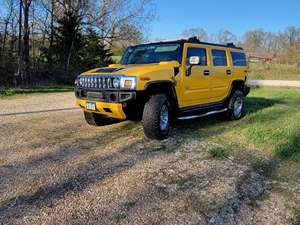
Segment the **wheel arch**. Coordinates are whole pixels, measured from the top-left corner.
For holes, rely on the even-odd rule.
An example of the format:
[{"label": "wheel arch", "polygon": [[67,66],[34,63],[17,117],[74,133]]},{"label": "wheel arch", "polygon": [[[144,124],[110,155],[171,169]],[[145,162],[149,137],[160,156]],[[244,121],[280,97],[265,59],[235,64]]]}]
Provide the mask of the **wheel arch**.
[{"label": "wheel arch", "polygon": [[175,86],[173,82],[169,80],[162,80],[160,81],[153,81],[146,84],[144,89],[148,96],[150,96],[156,94],[165,94],[169,97],[172,104],[174,106],[178,109],[178,100],[176,91]]},{"label": "wheel arch", "polygon": [[231,89],[229,93],[229,97],[235,92],[233,91],[239,90],[243,92],[245,94],[246,94],[245,91],[245,82],[246,81],[242,80],[238,79],[240,80],[234,80],[231,84]]}]

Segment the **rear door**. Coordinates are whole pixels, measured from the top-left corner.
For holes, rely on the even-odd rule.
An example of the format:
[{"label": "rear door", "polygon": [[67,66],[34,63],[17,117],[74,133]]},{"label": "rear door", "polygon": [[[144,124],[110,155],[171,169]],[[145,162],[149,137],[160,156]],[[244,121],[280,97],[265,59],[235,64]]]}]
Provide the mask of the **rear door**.
[{"label": "rear door", "polygon": [[[210,75],[208,55],[208,51],[207,47],[201,45],[189,44],[185,44],[183,61],[184,67],[183,74],[183,91],[182,106],[190,106],[202,104],[210,102],[210,90],[211,80]],[[200,60],[199,64],[191,67],[191,72],[188,76],[186,73],[189,67],[190,67],[189,60],[193,56],[199,56]]]},{"label": "rear door", "polygon": [[229,52],[225,49],[227,48],[212,47],[211,50],[212,65],[211,88],[211,96],[214,102],[219,101],[220,101],[224,99],[228,94],[229,89],[230,87],[232,76],[232,70],[230,64]]},{"label": "rear door", "polygon": [[231,60],[233,67],[232,71],[232,75],[235,79],[239,79],[244,80],[246,75],[248,71],[248,65],[245,53],[241,50],[230,50]]}]

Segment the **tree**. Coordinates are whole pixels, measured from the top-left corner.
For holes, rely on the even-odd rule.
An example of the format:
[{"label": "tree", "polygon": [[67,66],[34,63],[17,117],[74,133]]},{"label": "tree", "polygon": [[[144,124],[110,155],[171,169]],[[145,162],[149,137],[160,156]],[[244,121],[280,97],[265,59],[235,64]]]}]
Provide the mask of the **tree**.
[{"label": "tree", "polygon": [[191,28],[186,30],[182,32],[182,35],[185,37],[195,37],[195,36],[201,41],[208,41],[208,35],[204,29],[197,27],[195,28]]},{"label": "tree", "polygon": [[100,38],[96,31],[95,31],[91,28],[89,28],[86,35],[84,39],[85,39],[84,47],[79,53],[82,60],[81,61],[82,68],[92,68],[97,67],[106,66],[109,64],[113,63],[113,62],[111,58],[112,54],[111,55],[110,49],[105,48],[105,47],[102,43]]},{"label": "tree", "polygon": [[254,30],[246,32],[244,36],[244,46],[246,46],[246,48],[251,49],[253,51],[257,51],[263,47],[264,40],[265,38],[265,34],[263,30],[261,29],[257,30]]},{"label": "tree", "polygon": [[23,0],[24,21],[24,28],[23,33],[24,31],[23,42],[23,52],[24,66],[24,70],[22,74],[24,76],[22,77],[23,85],[24,85],[28,86],[29,78],[29,69],[30,65],[29,56],[29,37],[30,33],[29,26],[29,11],[32,0]]},{"label": "tree", "polygon": [[227,30],[221,30],[218,32],[217,39],[218,43],[223,44],[232,43],[230,42],[234,43],[237,42],[237,38],[234,34]]}]

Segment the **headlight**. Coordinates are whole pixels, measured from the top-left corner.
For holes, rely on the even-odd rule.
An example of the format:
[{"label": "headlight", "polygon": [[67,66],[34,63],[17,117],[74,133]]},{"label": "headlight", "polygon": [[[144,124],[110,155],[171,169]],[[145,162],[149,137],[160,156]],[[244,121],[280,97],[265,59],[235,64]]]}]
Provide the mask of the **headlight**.
[{"label": "headlight", "polygon": [[120,85],[121,89],[128,90],[134,90],[136,87],[136,77],[132,77],[122,76],[120,81]]},{"label": "headlight", "polygon": [[113,88],[117,88],[116,89],[120,88],[120,79],[118,78],[114,78],[113,81]]}]

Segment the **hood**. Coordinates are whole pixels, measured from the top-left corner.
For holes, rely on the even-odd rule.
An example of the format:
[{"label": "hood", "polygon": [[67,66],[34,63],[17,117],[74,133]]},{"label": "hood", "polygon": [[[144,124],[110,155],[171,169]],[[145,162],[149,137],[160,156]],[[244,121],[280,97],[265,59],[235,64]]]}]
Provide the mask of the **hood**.
[{"label": "hood", "polygon": [[108,67],[98,68],[90,70],[82,74],[104,74],[108,75],[109,74],[114,75],[119,74],[131,76],[137,76],[145,74],[147,74],[167,69],[172,69],[175,67],[179,67],[179,63],[175,61],[170,61],[172,62],[164,62],[149,64],[133,64],[129,65],[113,64]]}]

